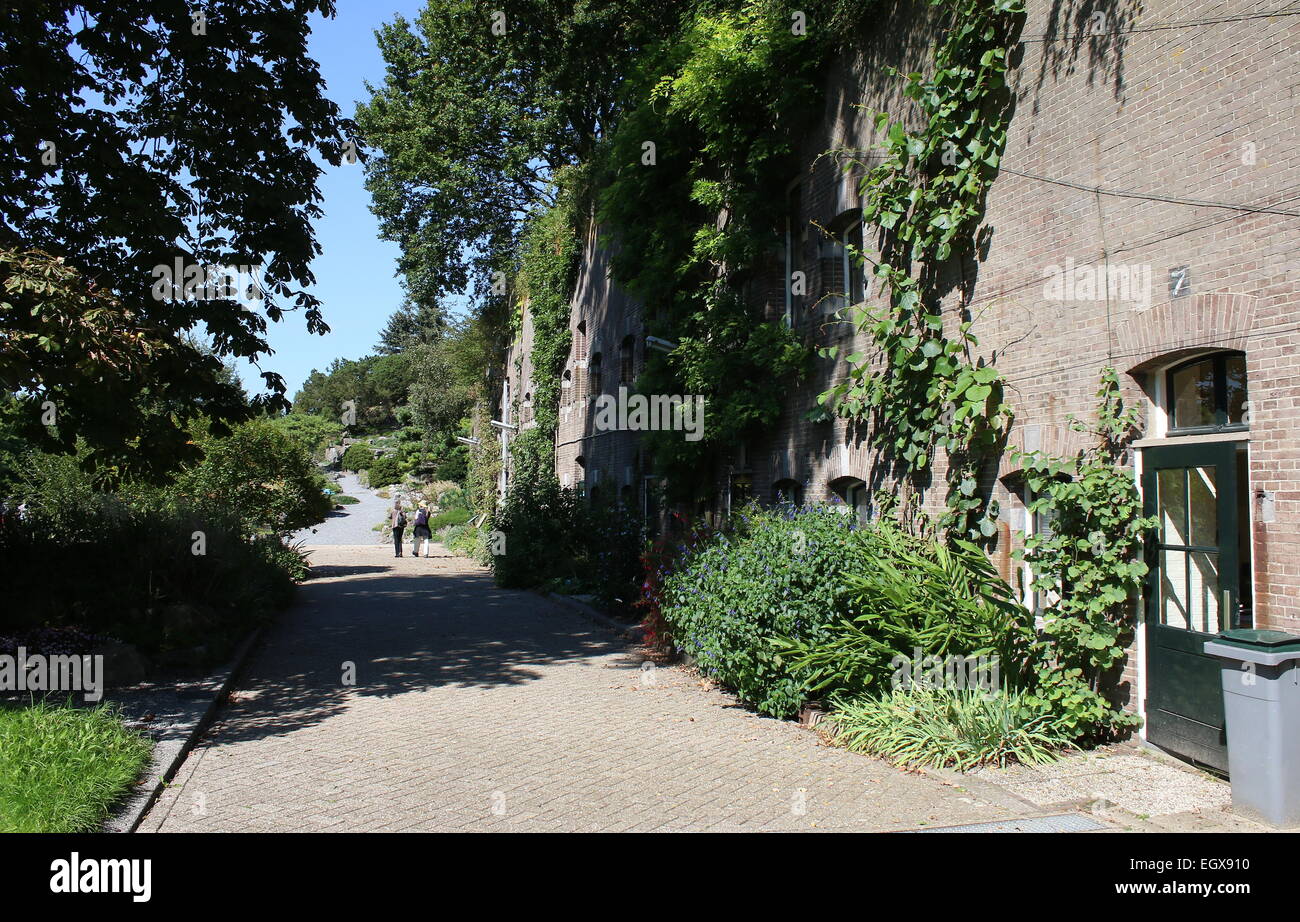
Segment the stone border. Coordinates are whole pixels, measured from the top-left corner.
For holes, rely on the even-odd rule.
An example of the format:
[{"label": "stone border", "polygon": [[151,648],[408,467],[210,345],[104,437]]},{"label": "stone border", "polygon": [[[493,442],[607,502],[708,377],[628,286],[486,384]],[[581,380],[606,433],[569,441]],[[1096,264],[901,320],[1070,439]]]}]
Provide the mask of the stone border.
[{"label": "stone border", "polygon": [[[200,712],[197,707],[191,715],[192,721],[184,738],[154,741],[150,763],[142,781],[137,783],[135,790],[103,824],[101,831],[107,833],[134,833],[164,789],[173,779],[202,733],[212,724],[218,710],[240,677],[265,629],[257,626],[243,641],[228,665],[208,678],[215,679],[218,684],[213,695]],[[155,779],[151,784],[148,779]]]},{"label": "stone border", "polygon": [[977,797],[1008,809],[1026,811],[1031,815],[1061,814],[1062,810],[1083,813],[1088,812],[1089,802],[1085,800],[1051,805],[1050,810],[1014,793],[995,781],[977,777],[946,767],[919,766],[915,769],[918,773],[932,777],[945,785],[966,791]]}]

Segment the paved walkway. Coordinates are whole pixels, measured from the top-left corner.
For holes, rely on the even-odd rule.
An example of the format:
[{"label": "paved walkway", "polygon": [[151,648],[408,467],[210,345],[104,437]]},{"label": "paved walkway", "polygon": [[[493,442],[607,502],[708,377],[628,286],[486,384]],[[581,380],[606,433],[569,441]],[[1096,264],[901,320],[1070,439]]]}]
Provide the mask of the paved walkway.
[{"label": "paved walkway", "polygon": [[[682,668],[646,670],[614,635],[530,593],[497,589],[485,570],[461,558],[395,559],[384,546],[316,548],[312,559],[321,574],[304,585],[299,600],[268,637],[231,703],[142,824],[141,831],[490,830],[774,830],[914,828],[1009,819],[1033,810],[821,744],[815,734],[791,723],[757,717]],[[355,665],[355,686],[343,682],[348,663]]]}]

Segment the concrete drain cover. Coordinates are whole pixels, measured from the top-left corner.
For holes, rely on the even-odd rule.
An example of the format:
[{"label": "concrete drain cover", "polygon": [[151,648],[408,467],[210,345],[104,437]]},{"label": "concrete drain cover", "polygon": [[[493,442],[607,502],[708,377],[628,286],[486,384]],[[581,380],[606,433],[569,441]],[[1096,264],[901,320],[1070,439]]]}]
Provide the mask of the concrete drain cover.
[{"label": "concrete drain cover", "polygon": [[1007,833],[1018,832],[1031,833],[1086,832],[1107,829],[1107,826],[1087,816],[1075,813],[1012,820],[920,829],[906,830],[915,833]]}]

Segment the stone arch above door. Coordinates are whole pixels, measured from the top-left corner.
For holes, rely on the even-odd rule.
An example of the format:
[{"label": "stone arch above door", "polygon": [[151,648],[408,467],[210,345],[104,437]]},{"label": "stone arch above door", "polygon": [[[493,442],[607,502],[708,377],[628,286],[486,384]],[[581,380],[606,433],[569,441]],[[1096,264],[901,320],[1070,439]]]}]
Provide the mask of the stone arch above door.
[{"label": "stone arch above door", "polygon": [[1211,292],[1168,301],[1131,316],[1117,326],[1115,330],[1117,353],[1124,358],[1117,363],[1131,375],[1146,371],[1154,362],[1166,363],[1180,354],[1213,349],[1246,351],[1247,337],[1253,325],[1257,298],[1253,295]]}]

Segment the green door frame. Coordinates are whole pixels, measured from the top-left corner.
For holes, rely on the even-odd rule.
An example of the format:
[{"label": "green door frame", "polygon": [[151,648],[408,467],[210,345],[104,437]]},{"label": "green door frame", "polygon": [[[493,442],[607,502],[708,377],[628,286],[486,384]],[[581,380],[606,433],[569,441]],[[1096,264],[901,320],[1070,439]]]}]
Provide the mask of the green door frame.
[{"label": "green door frame", "polygon": [[[1192,609],[1186,611],[1187,629],[1162,623],[1160,618],[1165,560],[1171,555],[1183,563],[1183,598],[1190,600],[1191,567],[1197,554],[1217,562],[1217,583],[1213,590],[1219,613],[1218,631],[1236,626],[1240,597],[1238,582],[1237,441],[1226,441],[1157,446],[1142,450],[1142,482],[1145,514],[1162,516],[1158,471],[1183,470],[1213,469],[1215,486],[1215,532],[1212,543],[1186,544],[1164,533],[1164,519],[1147,545],[1149,571],[1145,604],[1146,728],[1149,742],[1221,772],[1227,772],[1226,738],[1219,663],[1204,653],[1203,642],[1216,634],[1195,629]],[[1203,537],[1191,534],[1192,519],[1189,479],[1184,479],[1181,532],[1189,542]]]}]

